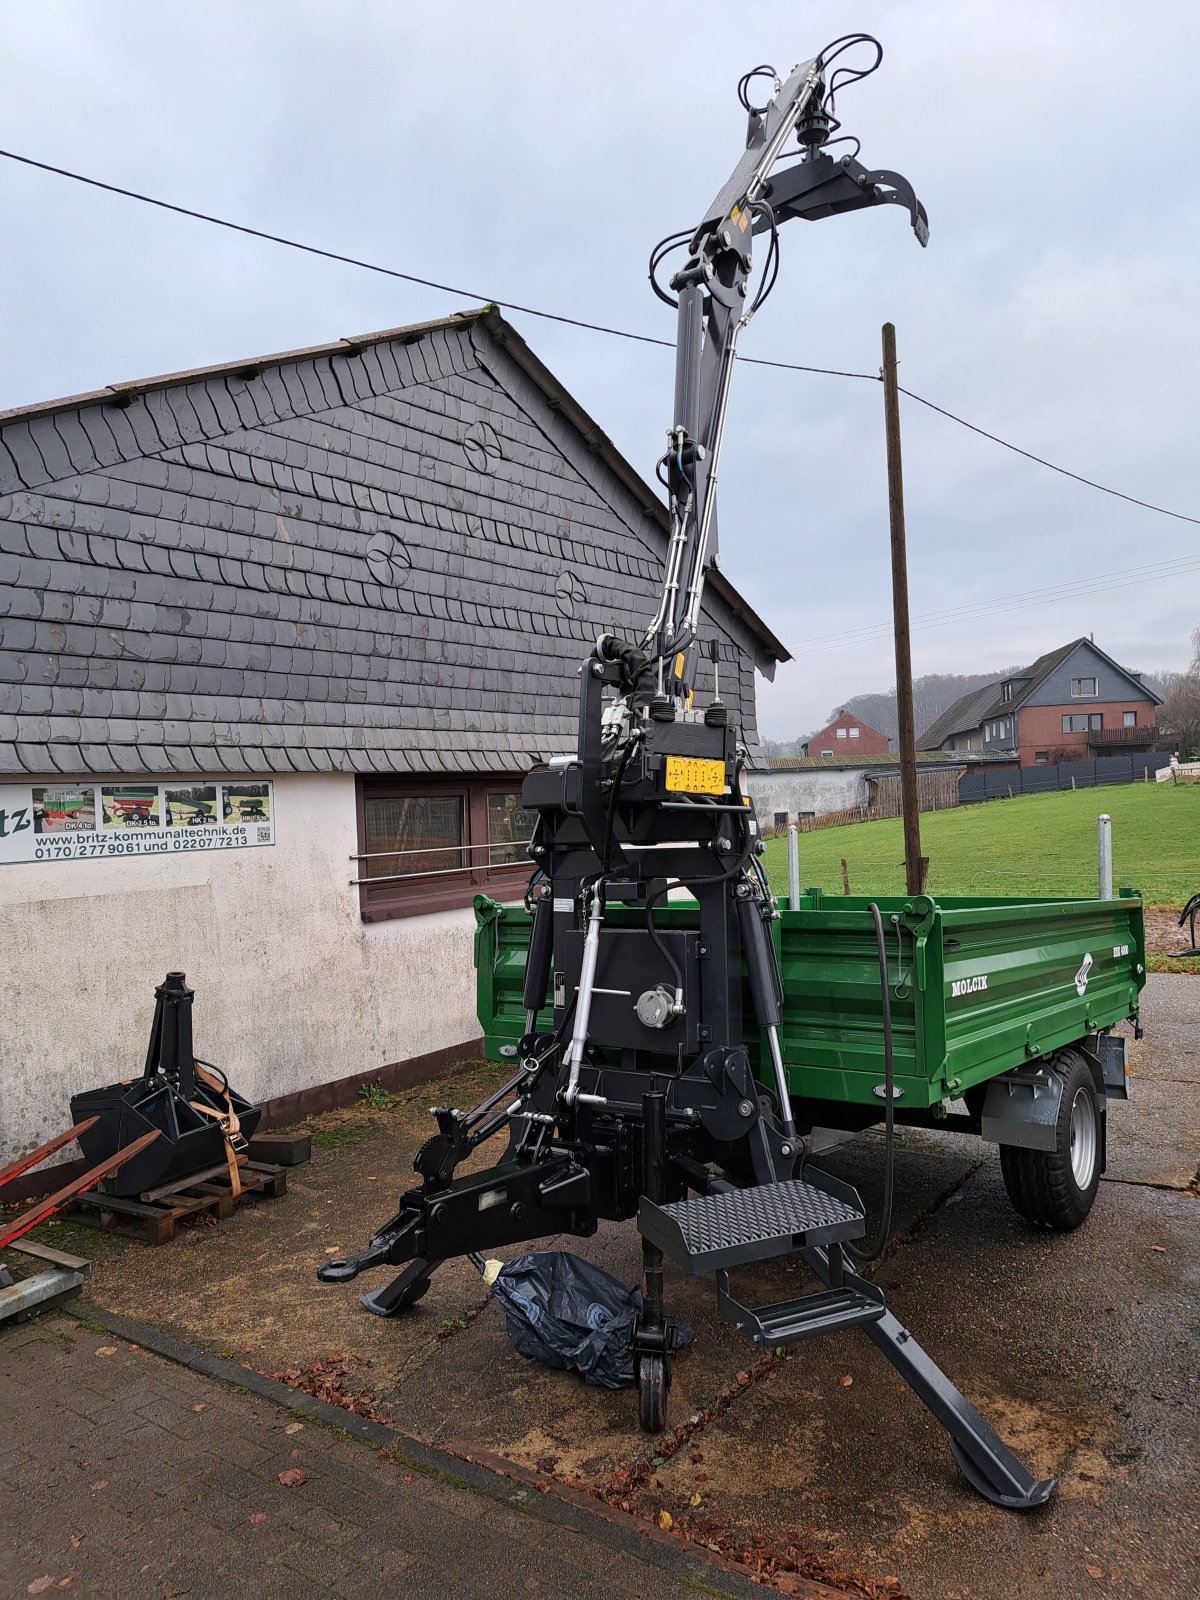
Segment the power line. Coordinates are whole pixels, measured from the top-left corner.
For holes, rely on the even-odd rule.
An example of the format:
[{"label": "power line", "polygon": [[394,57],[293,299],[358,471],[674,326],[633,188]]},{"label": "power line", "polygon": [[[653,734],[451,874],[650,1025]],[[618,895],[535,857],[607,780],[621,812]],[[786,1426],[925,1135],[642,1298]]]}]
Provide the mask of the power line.
[{"label": "power line", "polygon": [[[490,304],[539,319],[634,342],[674,349],[672,341],[567,316],[494,296],[477,293],[253,227],[85,175],[8,150],[0,149],[0,157],[109,193],[234,232],[342,264],[459,297]],[[1016,445],[902,386],[899,392],[936,413],[1010,451],[1092,489],[1160,515],[1200,526],[1200,518],[1173,511],[1119,491],[1054,463]],[[879,383],[880,375],[740,355],[737,360],[749,365]]]},{"label": "power line", "polygon": [[[998,611],[1057,602],[1080,595],[1180,575],[1200,567],[1200,553],[1163,562],[1144,564],[1136,568],[1093,573],[1089,577],[1012,593],[955,607],[942,608],[913,618],[913,626],[929,626],[963,622]],[[811,637],[799,653],[840,645],[862,643],[891,633],[891,622],[882,622]]]},{"label": "power line", "polygon": [[[673,341],[594,323],[454,286],[222,218],[31,158],[8,150],[0,149],[0,157],[113,194],[250,237],[273,243],[307,254],[452,295],[465,300],[490,304],[533,317],[635,342],[675,349]],[[782,367],[788,370],[874,380],[871,374],[843,372],[817,367],[747,358],[755,364]]]},{"label": "power line", "polygon": [[[911,628],[922,630],[973,621],[990,614],[1029,609],[1040,606],[1057,604],[1066,599],[1123,590],[1134,585],[1157,582],[1176,574],[1200,569],[1200,556],[1183,563],[1173,572],[1153,572],[1134,577],[1116,575],[1097,575],[1097,581],[1082,584],[1075,590],[1033,598],[1020,598],[983,605],[960,615],[950,611],[929,616],[911,623]],[[855,647],[891,635],[892,623],[882,623],[871,629],[829,638],[827,643],[801,645],[792,653],[798,658],[810,654],[823,653],[847,644]],[[1098,581],[1105,576],[1111,581]]]},{"label": "power line", "polygon": [[1173,511],[1121,492],[1057,465],[998,436],[962,418],[929,400],[901,386],[900,392],[922,405],[1001,446],[1053,471],[1099,491],[1161,515],[1200,526],[1200,518]]}]

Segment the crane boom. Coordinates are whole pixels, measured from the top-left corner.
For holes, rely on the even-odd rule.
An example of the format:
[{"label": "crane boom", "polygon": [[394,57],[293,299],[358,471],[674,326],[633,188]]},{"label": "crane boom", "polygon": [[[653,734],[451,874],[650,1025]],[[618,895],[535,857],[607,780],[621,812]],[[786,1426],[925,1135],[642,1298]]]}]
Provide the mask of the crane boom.
[{"label": "crane boom", "polygon": [[[928,243],[928,220],[908,181],[889,171],[869,172],[854,156],[832,157],[823,149],[838,124],[831,113],[830,49],[796,66],[784,83],[773,76],[774,95],[764,107],[753,107],[743,92],[749,118],[746,149],[694,232],[664,242],[651,258],[651,279],[661,298],[672,300],[654,278],[654,269],[668,250],[687,240],[687,261],[670,280],[678,312],[673,420],[660,470],[668,487],[671,531],[658,607],[646,631],[644,646],[658,667],[659,693],[688,681],[684,673],[664,675],[663,664],[669,656],[686,655],[696,641],[706,572],[719,563],[716,506],[717,480],[738,338],[773,286],[780,223],[797,216],[812,219],[882,203],[905,205],[920,244]],[[757,294],[750,296],[753,238],[770,233],[769,256]],[[791,134],[797,135],[799,161],[775,171]],[[836,42],[838,56],[869,37],[859,34]]]}]

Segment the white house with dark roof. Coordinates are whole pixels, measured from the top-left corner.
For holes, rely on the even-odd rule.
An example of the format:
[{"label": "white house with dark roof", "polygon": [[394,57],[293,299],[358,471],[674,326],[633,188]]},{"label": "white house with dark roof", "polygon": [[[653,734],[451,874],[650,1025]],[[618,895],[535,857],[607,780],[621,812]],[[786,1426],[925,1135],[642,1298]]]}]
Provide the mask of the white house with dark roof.
[{"label": "white house with dark roof", "polygon": [[[664,505],[499,314],[489,308],[414,327],[128,385],[0,415],[0,921],[8,954],[0,1004],[0,1155],[31,1145],[65,1125],[71,1092],[140,1070],[157,981],[177,967],[196,989],[196,1047],[279,1118],[351,1095],[362,1080],[414,1081],[474,1046],[473,894],[517,897],[526,877],[519,778],[533,764],[574,747],[577,665],[599,631],[638,634],[652,613],[667,537]],[[788,652],[715,569],[706,588],[704,633],[719,644],[721,693],[755,744],[755,670],[769,676]]]}]

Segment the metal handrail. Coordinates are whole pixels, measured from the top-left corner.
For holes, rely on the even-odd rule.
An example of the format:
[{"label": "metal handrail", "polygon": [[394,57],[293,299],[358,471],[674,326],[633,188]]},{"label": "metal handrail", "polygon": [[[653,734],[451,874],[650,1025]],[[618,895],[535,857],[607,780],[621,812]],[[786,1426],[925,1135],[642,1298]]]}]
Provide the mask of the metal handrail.
[{"label": "metal handrail", "polygon": [[[490,861],[481,865],[469,865],[451,868],[441,868],[422,871],[389,874],[373,877],[362,877],[349,880],[350,886],[375,885],[400,881],[408,881],[433,876],[443,876],[507,868],[520,868],[527,865],[527,859],[519,859],[513,861],[497,862]],[[493,845],[485,848],[500,850],[519,847],[512,845]],[[388,852],[384,854],[402,854],[405,852]]]},{"label": "metal handrail", "polygon": [[429,847],[401,847],[393,850],[351,853],[348,859],[357,860],[399,855],[462,852],[508,848],[523,844],[527,845],[529,841],[514,841],[492,842],[476,845],[458,844]]}]

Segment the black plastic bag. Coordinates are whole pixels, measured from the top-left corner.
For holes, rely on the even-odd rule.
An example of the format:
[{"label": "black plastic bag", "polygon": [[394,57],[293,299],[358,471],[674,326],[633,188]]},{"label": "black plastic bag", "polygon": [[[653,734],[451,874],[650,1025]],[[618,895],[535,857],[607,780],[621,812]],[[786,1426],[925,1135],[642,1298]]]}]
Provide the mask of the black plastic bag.
[{"label": "black plastic bag", "polygon": [[509,1339],[519,1354],[553,1368],[580,1372],[587,1383],[613,1389],[631,1385],[635,1380],[632,1334],[642,1303],[641,1288],[626,1289],[615,1277],[567,1252],[537,1252],[506,1261],[492,1281],[493,1291],[505,1315]]}]

